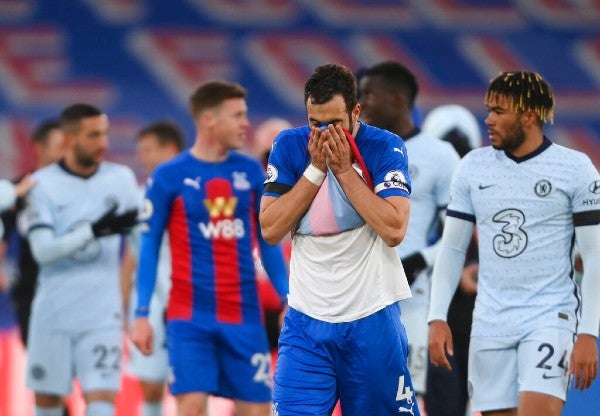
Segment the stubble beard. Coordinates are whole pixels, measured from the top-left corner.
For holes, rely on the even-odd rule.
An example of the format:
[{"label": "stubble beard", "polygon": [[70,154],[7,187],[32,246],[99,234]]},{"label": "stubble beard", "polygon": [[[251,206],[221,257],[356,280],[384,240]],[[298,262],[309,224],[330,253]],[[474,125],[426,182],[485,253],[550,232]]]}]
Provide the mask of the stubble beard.
[{"label": "stubble beard", "polygon": [[513,128],[506,133],[505,138],[501,143],[496,145],[492,145],[493,148],[497,150],[502,150],[510,153],[515,151],[517,149],[524,143],[525,139],[525,134],[522,127],[519,123],[516,123]]}]

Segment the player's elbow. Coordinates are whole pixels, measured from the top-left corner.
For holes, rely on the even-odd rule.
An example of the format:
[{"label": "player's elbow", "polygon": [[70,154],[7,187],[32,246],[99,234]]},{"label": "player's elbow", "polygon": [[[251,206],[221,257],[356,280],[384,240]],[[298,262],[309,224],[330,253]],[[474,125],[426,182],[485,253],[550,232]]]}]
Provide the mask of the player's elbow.
[{"label": "player's elbow", "polygon": [[281,233],[278,233],[275,227],[263,226],[261,223],[261,230],[262,238],[269,244],[273,246],[278,244],[283,238],[284,235],[281,235]]},{"label": "player's elbow", "polygon": [[403,240],[405,236],[406,230],[405,228],[389,228],[384,233],[380,234],[380,236],[387,246],[391,247],[395,247],[399,245]]},{"label": "player's elbow", "polygon": [[285,235],[287,230],[282,230],[281,228],[272,216],[262,210],[259,214],[259,219],[260,229],[262,237],[268,244],[272,245],[276,245],[282,240]]},{"label": "player's elbow", "polygon": [[391,247],[395,247],[399,245],[403,240],[404,237],[402,236],[391,236],[387,238],[383,238],[383,239],[387,246]]}]

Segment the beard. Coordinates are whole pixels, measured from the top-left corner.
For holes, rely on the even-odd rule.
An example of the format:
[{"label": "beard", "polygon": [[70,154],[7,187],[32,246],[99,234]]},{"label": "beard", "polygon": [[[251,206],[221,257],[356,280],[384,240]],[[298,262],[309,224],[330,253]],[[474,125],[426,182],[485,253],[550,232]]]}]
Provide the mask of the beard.
[{"label": "beard", "polygon": [[98,163],[96,158],[94,155],[85,153],[79,149],[75,149],[75,154],[77,162],[80,166],[88,168],[91,167],[96,166]]},{"label": "beard", "polygon": [[507,132],[503,140],[498,144],[492,145],[494,149],[498,150],[502,150],[510,153],[517,149],[524,143],[525,139],[525,134],[522,127],[520,123],[515,123],[512,129]]}]

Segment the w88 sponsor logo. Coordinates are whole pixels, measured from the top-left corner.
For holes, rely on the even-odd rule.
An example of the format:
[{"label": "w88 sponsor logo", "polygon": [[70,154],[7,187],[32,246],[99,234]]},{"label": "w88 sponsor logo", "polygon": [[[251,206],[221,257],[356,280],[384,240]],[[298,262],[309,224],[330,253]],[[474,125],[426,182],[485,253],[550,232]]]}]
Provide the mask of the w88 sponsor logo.
[{"label": "w88 sponsor logo", "polygon": [[199,228],[203,236],[207,239],[242,239],[245,235],[244,222],[238,218],[232,219],[224,219],[216,221],[210,221],[207,223],[199,223]]}]

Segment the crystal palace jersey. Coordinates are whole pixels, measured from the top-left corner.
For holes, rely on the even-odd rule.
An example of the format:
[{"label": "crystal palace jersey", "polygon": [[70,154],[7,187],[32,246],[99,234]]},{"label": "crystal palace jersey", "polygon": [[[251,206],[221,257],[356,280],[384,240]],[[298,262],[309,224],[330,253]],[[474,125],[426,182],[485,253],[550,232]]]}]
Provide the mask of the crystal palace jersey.
[{"label": "crystal palace jersey", "polygon": [[472,330],[472,336],[496,336],[521,335],[540,325],[562,327],[575,331],[580,307],[580,302],[573,276],[571,256],[574,240],[574,226],[590,224],[589,219],[598,215],[600,204],[600,178],[596,169],[585,154],[552,143],[545,138],[542,146],[532,154],[518,159],[489,147],[474,150],[463,158],[454,177],[447,215],[476,222],[478,237],[480,264],[478,290]]},{"label": "crystal palace jersey", "polygon": [[[288,301],[290,306],[314,318],[330,322],[348,322],[365,317],[397,301],[411,296],[399,257],[395,249],[386,245],[382,240],[354,209],[333,174],[328,170],[327,176],[306,214],[302,217],[294,234],[290,264],[290,290]],[[375,193],[382,198],[393,196],[409,197],[410,187],[406,150],[404,143],[396,134],[361,123],[355,139],[357,146],[372,179]],[[309,133],[309,126],[283,131],[275,140],[269,160],[265,195],[279,197],[282,189],[292,187],[300,179],[310,160],[307,148]],[[354,168],[362,174],[360,167],[355,163]]]},{"label": "crystal palace jersey", "polygon": [[144,205],[140,257],[138,269],[138,316],[145,316],[156,277],[156,267],[161,240],[164,230],[168,231],[172,261],[172,284],[167,312],[167,319],[192,320],[201,319],[207,322],[240,324],[262,322],[258,298],[252,247],[252,240],[258,237],[258,224],[259,200],[263,189],[264,173],[259,163],[250,157],[231,150],[224,162],[213,163],[202,161],[185,152],[157,168],[149,180]]}]

